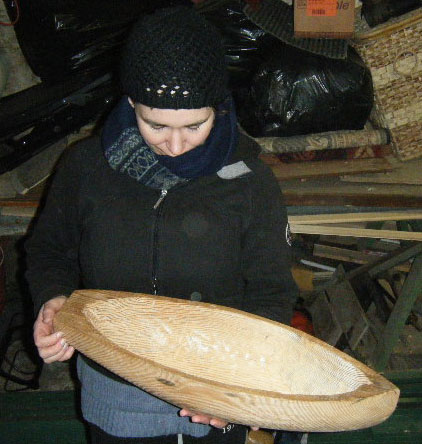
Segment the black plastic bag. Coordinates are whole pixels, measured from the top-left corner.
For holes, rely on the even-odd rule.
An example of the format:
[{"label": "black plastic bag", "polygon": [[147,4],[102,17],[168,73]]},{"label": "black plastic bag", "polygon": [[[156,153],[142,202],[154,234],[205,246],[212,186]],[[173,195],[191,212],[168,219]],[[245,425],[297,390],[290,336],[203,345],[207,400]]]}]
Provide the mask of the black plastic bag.
[{"label": "black plastic bag", "polygon": [[264,55],[266,48],[280,44],[279,40],[267,33],[247,18],[242,9],[243,5],[240,1],[231,1],[222,5],[217,2],[217,4],[208,6],[205,2],[203,5],[204,10],[199,9],[199,12],[208,20],[213,23],[220,32],[222,36],[225,49],[226,61],[228,65],[230,82],[232,87],[237,88],[243,86],[249,85],[257,67],[264,61]]},{"label": "black plastic bag", "polygon": [[82,126],[94,121],[98,123],[110,110],[119,96],[118,87],[110,73],[97,78],[77,75],[60,83],[50,85],[44,82],[22,91],[5,97],[0,100],[0,164],[0,174],[10,171],[72,132],[78,131]]},{"label": "black plastic bag", "polygon": [[[121,47],[133,22],[141,15],[163,7],[179,4],[193,5],[189,0],[128,0],[122,1],[96,0],[40,0],[36,1],[19,2],[20,12],[18,21],[15,26],[16,35],[21,49],[32,71],[44,81],[49,82],[55,82],[76,72],[87,71],[100,73],[107,72],[117,66]],[[12,18],[16,15],[13,5],[13,0],[3,0]]]},{"label": "black plastic bag", "polygon": [[277,47],[258,69],[248,90],[238,90],[235,95],[240,123],[245,130],[254,137],[271,136],[288,136],[348,129],[352,130],[363,129],[373,106],[373,86],[370,72],[353,49],[349,47],[349,54],[347,60],[338,60],[312,54],[286,45]]},{"label": "black plastic bag", "polygon": [[401,1],[393,0],[362,0],[362,13],[368,24],[373,27],[386,22],[393,17],[397,17],[418,8],[422,6],[422,0],[399,0]]}]

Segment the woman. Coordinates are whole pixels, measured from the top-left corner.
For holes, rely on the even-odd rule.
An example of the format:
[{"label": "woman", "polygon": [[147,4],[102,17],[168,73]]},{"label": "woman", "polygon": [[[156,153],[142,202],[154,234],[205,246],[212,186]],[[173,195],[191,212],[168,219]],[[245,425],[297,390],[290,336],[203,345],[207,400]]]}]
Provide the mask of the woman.
[{"label": "woman", "polygon": [[[27,276],[38,316],[34,328],[34,340],[45,363],[70,359],[74,351],[60,332],[53,332],[52,321],[68,296],[77,288],[93,288],[150,293],[230,306],[289,323],[296,290],[290,274],[286,236],[287,219],[278,185],[268,168],[257,159],[259,148],[250,139],[238,134],[235,110],[227,86],[227,73],[221,40],[214,28],[190,8],[177,7],[161,10],[138,21],[133,28],[122,59],[121,82],[125,94],[106,122],[100,139],[95,137],[84,141],[69,151],[57,169],[47,201],[33,234],[27,244],[28,267]],[[176,408],[129,384],[80,354],[78,358],[78,373],[82,389],[82,412],[89,425],[93,443],[244,443],[246,432],[244,427],[228,425],[225,420]]]}]

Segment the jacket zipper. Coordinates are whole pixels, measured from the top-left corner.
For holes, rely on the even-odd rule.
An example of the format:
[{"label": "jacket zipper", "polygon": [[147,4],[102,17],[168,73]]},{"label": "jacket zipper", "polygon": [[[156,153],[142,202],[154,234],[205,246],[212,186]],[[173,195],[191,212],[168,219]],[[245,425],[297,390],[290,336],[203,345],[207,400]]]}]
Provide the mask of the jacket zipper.
[{"label": "jacket zipper", "polygon": [[154,210],[157,210],[155,219],[153,235],[153,245],[152,268],[152,286],[153,294],[157,296],[158,290],[157,272],[158,262],[158,237],[159,235],[158,222],[162,212],[162,207],[160,206],[163,201],[168,193],[168,189],[162,189],[159,197],[157,201],[153,207]]},{"label": "jacket zipper", "polygon": [[168,191],[167,189],[162,189],[159,197],[153,208],[155,210],[159,207],[161,203],[167,195]]}]

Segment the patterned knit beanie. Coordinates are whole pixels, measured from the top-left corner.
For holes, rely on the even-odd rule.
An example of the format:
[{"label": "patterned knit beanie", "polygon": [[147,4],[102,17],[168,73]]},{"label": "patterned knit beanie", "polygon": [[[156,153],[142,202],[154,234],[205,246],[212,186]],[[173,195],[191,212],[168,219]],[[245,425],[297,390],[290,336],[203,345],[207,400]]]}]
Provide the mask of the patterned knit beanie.
[{"label": "patterned knit beanie", "polygon": [[182,6],[160,9],[153,14],[142,17],[134,26],[128,39],[121,63],[121,81],[123,92],[136,102],[155,108],[168,109],[191,109],[217,105],[225,100],[228,94],[227,83],[227,70],[221,36],[213,26],[191,8]]}]

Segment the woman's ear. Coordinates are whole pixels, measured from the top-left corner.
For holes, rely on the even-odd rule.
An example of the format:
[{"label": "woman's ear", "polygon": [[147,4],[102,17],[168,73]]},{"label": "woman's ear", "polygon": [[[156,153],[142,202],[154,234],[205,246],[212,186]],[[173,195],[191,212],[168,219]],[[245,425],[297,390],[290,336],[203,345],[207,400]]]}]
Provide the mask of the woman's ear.
[{"label": "woman's ear", "polygon": [[128,96],[128,101],[132,108],[135,109],[135,104],[133,100],[129,97]]}]

